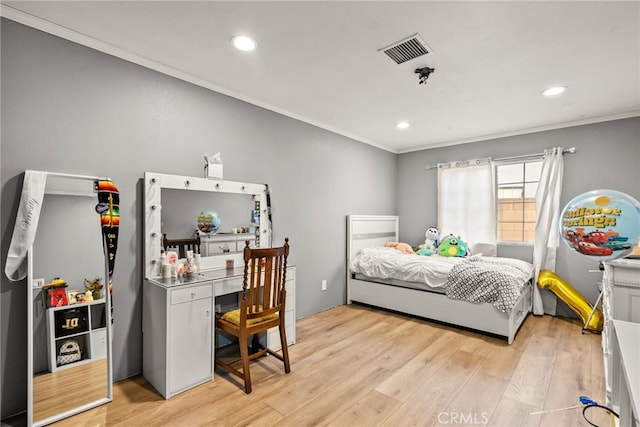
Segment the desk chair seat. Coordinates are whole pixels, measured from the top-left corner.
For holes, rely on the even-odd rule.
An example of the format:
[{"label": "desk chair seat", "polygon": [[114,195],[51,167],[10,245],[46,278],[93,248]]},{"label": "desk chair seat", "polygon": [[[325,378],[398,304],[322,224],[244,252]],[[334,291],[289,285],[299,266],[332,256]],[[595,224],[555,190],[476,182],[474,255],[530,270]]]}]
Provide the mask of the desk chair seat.
[{"label": "desk chair seat", "polygon": [[[285,373],[290,373],[290,366],[285,326],[285,314],[286,292],[285,288],[287,261],[289,250],[288,237],[283,246],[278,248],[261,248],[251,249],[249,239],[244,249],[244,272],[242,297],[240,308],[218,316],[216,320],[216,329],[237,337],[240,350],[240,359],[229,363],[224,361],[216,355],[215,364],[228,372],[237,376],[244,381],[245,392],[249,394],[252,390],[250,370],[249,364],[251,360],[270,354],[283,362]],[[278,327],[282,349],[281,354],[257,344],[256,334],[274,327]],[[249,337],[253,337],[252,354],[249,353],[248,342]]]},{"label": "desk chair seat", "polygon": [[[240,311],[242,310],[238,309],[226,313],[221,316],[221,320],[228,322],[235,325],[240,326],[241,318]],[[277,312],[272,314],[266,315],[261,317],[249,319],[247,320],[247,324],[250,326],[261,323],[265,321],[276,319],[279,317]]]}]

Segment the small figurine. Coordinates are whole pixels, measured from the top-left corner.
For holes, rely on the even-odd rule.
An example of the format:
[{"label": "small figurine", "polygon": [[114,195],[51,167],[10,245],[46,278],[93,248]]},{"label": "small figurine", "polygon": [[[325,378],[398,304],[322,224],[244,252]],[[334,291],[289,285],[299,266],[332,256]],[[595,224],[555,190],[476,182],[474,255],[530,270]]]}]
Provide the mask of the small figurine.
[{"label": "small figurine", "polygon": [[93,292],[91,290],[87,290],[85,293],[85,301],[87,302],[92,301],[94,300],[93,296]]},{"label": "small figurine", "polygon": [[[96,277],[96,278],[92,280],[84,279],[85,287],[86,290],[92,292],[92,297],[91,301],[98,300],[102,298],[102,290],[103,286],[101,283],[100,277]],[[88,297],[86,300],[89,301]]]}]

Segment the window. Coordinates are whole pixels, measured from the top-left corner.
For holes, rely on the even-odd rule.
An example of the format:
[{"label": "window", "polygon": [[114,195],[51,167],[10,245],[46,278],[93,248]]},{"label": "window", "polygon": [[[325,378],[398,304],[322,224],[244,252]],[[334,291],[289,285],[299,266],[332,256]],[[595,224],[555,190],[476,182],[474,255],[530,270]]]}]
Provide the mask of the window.
[{"label": "window", "polygon": [[536,215],[535,197],[541,175],[542,160],[503,164],[497,164],[496,169],[497,195],[497,209],[498,241],[525,242],[534,242]]}]

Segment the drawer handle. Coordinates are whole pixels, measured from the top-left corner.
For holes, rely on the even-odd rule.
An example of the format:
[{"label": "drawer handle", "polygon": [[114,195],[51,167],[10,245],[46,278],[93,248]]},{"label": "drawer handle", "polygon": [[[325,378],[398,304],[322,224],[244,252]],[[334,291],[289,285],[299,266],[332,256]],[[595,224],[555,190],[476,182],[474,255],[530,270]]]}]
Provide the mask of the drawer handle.
[{"label": "drawer handle", "polygon": [[195,292],[191,292],[191,297],[192,299],[196,297],[197,293]]}]

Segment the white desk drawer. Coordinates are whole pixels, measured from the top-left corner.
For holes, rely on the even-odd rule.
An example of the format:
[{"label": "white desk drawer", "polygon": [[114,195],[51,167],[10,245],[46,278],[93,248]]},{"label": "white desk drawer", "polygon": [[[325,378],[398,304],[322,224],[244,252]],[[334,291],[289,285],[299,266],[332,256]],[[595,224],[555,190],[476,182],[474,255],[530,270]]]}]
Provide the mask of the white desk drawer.
[{"label": "white desk drawer", "polygon": [[605,270],[611,282],[618,284],[623,284],[631,287],[640,288],[640,260],[632,259],[619,259],[605,263]]},{"label": "white desk drawer", "polygon": [[238,292],[242,291],[243,285],[243,277],[236,277],[234,278],[224,279],[215,282],[215,295],[217,296],[229,294]]},{"label": "white desk drawer", "polygon": [[176,289],[171,291],[171,305],[207,298],[211,298],[213,294],[212,287],[210,283],[205,285],[195,286],[182,289]]},{"label": "white desk drawer", "polygon": [[227,242],[223,243],[213,242],[209,242],[207,243],[201,244],[201,250],[204,256],[212,256],[217,254],[230,253],[228,254],[239,252],[235,242]]}]

